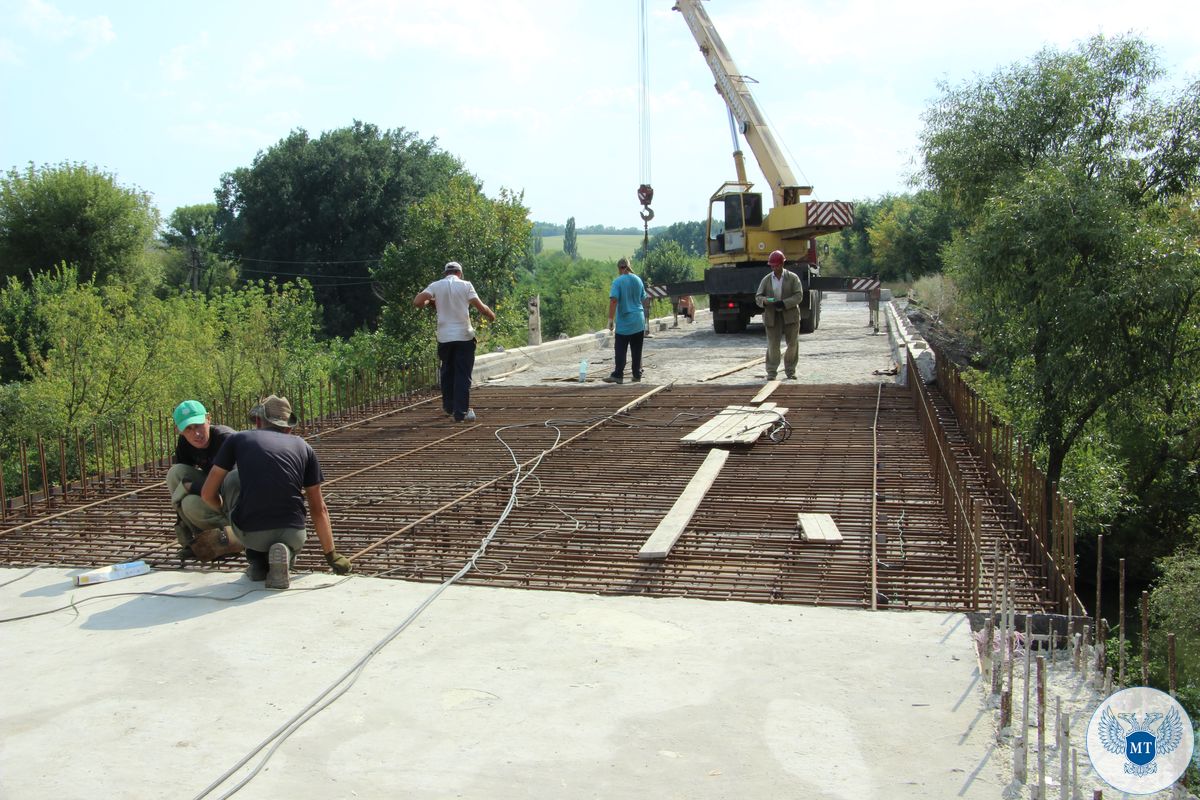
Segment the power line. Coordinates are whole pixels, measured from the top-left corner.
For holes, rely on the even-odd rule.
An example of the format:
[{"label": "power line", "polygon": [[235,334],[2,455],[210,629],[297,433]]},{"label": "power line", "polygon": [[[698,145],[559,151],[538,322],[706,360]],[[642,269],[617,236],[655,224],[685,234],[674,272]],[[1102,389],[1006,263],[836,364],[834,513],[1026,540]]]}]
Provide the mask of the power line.
[{"label": "power line", "polygon": [[378,257],[366,259],[346,260],[295,260],[265,259],[241,256],[232,256],[234,260],[267,263],[303,265],[310,264],[327,264],[331,265],[352,264],[377,263],[381,260]]},{"label": "power line", "polygon": [[309,273],[297,273],[281,272],[273,270],[261,270],[257,269],[243,268],[240,272],[249,273],[291,277],[315,278],[337,280],[357,280],[368,279],[367,282],[371,281],[370,275],[361,275],[357,274],[347,275],[328,275]]}]

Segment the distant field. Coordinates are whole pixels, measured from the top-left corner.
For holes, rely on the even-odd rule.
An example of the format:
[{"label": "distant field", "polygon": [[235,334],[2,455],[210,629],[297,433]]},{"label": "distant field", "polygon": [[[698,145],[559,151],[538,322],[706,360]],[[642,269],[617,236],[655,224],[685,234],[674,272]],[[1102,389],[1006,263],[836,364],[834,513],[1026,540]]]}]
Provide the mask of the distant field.
[{"label": "distant field", "polygon": [[[643,237],[639,234],[615,234],[611,235],[595,234],[579,234],[576,239],[580,258],[615,261],[622,256],[631,256],[642,245]],[[543,252],[562,251],[563,236],[548,236],[543,238]]]}]

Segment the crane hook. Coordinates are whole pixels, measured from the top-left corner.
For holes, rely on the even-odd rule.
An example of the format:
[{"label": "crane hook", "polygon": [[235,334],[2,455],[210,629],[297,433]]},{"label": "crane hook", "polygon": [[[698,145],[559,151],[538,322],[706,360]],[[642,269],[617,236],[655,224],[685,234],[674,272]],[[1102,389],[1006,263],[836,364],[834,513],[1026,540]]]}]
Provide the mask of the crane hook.
[{"label": "crane hook", "polygon": [[648,184],[641,184],[637,191],[638,200],[644,207],[640,213],[641,218],[647,223],[654,218],[654,212],[650,207],[654,193],[652,187]]}]

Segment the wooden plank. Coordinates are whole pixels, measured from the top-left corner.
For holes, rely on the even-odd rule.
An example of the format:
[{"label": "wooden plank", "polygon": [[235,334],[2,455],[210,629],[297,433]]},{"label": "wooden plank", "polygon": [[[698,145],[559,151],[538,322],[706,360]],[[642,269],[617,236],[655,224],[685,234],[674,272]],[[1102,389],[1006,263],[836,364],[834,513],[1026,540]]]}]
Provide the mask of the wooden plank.
[{"label": "wooden plank", "polygon": [[[754,415],[761,411],[767,411],[775,408],[774,402],[761,405],[728,405],[710,420],[679,440],[696,444],[700,443],[717,444],[731,444],[737,441],[753,441],[758,438],[758,433],[748,440],[742,438],[746,425],[749,425],[749,416]],[[774,414],[770,419],[775,420]]]},{"label": "wooden plank", "polygon": [[833,543],[841,542],[843,538],[830,514],[816,513],[798,513],[797,527],[801,530],[802,538],[806,541]]},{"label": "wooden plank", "polygon": [[729,451],[720,449],[712,449],[687,486],[651,535],[643,545],[638,554],[639,559],[664,559],[683,532],[699,505],[719,474],[729,455]]},{"label": "wooden plank", "polygon": [[747,413],[742,420],[743,426],[741,431],[732,438],[733,443],[751,443],[758,439],[764,431],[772,425],[776,424],[781,417],[787,413],[788,409],[776,407],[772,403],[762,405],[760,413]]},{"label": "wooden plank", "polygon": [[763,387],[750,402],[754,404],[760,403],[764,401],[781,385],[782,381],[778,380],[772,380],[765,384]]},{"label": "wooden plank", "polygon": [[699,442],[714,442],[723,440],[727,436],[729,431],[737,430],[742,427],[745,411],[751,407],[737,406],[727,406],[711,419],[691,433],[684,436],[680,441]]},{"label": "wooden plank", "polygon": [[764,429],[775,423],[789,409],[777,407],[774,403],[765,403],[760,406],[728,406],[715,417],[697,429],[681,438],[681,441],[696,444],[722,444],[751,443],[759,437]]}]

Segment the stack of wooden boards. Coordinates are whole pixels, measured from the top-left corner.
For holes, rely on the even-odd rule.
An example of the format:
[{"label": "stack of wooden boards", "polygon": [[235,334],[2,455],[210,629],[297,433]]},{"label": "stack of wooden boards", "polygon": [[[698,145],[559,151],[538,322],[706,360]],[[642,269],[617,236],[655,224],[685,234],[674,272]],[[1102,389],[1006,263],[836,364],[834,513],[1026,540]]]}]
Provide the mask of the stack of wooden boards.
[{"label": "stack of wooden boards", "polygon": [[[728,406],[701,426],[680,439],[686,445],[708,445],[713,447],[687,486],[639,551],[638,558],[646,560],[665,559],[687,526],[730,455],[730,450],[720,449],[719,445],[751,445],[767,430],[785,417],[789,410],[765,400],[780,385],[780,381],[770,381],[751,401],[751,405]],[[841,535],[829,514],[799,514],[797,525],[804,541],[841,542]]]}]

